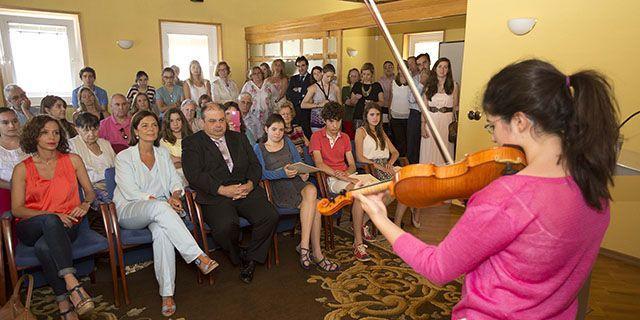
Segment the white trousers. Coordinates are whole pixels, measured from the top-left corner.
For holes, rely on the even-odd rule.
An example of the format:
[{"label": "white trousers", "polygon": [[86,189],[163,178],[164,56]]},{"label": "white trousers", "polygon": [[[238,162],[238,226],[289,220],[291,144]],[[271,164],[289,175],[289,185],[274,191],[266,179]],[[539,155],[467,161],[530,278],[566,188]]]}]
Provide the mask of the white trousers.
[{"label": "white trousers", "polygon": [[148,227],[152,234],[155,273],[159,286],[160,295],[164,297],[173,296],[175,287],[175,247],[186,262],[190,263],[203,253],[180,217],[166,201],[156,200],[145,200],[143,201],[133,202],[118,208],[118,222],[121,227],[127,229],[142,229]]}]

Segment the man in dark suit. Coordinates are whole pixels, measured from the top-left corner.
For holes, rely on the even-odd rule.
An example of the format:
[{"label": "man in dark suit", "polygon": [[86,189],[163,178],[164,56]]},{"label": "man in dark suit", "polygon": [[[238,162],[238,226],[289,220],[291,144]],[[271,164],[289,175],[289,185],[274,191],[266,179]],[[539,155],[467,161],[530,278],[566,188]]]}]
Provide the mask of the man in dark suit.
[{"label": "man in dark suit", "polygon": [[308,139],[310,139],[312,133],[311,129],[310,120],[311,109],[301,109],[301,103],[307,92],[307,88],[311,85],[312,77],[308,72],[308,60],[303,56],[301,56],[296,59],[296,66],[298,69],[298,73],[290,78],[286,94],[287,100],[293,103],[296,115],[294,121],[301,126]]},{"label": "man in dark suit", "polygon": [[[204,129],[182,140],[182,160],[183,170],[190,187],[197,192],[196,200],[202,207],[206,223],[211,227],[214,240],[227,252],[234,265],[240,264],[240,279],[246,283],[251,283],[256,263],[265,263],[271,244],[271,239],[278,222],[278,213],[268,200],[265,191],[258,185],[263,171],[249,142],[244,134],[228,130],[224,110],[216,103],[207,103],[202,113]],[[252,225],[252,238],[246,252],[241,252],[238,242],[239,236],[239,217],[245,217]]]}]

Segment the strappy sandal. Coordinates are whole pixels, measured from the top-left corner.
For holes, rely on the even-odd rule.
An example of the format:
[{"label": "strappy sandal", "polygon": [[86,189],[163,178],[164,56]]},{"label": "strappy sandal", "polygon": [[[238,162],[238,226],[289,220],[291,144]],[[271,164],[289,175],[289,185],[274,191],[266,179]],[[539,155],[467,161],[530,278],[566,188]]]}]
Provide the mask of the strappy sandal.
[{"label": "strappy sandal", "polygon": [[[74,287],[68,291],[69,300],[70,300],[78,315],[78,316],[82,316],[86,314],[91,312],[96,307],[90,296],[86,295],[82,290],[82,286],[79,284]],[[73,301],[72,296],[75,292],[80,300],[76,302]]]},{"label": "strappy sandal", "polygon": [[69,316],[73,313],[71,312],[75,312],[75,310],[73,306],[70,307],[65,311],[64,312],[62,311],[61,310],[60,315],[63,320],[68,320]]},{"label": "strappy sandal", "polygon": [[306,270],[309,270],[311,265],[310,250],[305,248],[300,248],[300,258],[299,263],[302,268]]},{"label": "strappy sandal", "polygon": [[335,272],[340,270],[340,265],[334,261],[331,261],[325,257],[319,261],[314,261],[318,269],[319,270],[325,272]]},{"label": "strappy sandal", "polygon": [[172,304],[165,304],[166,301],[169,301],[169,298],[165,299],[165,297],[163,297],[162,307],[161,311],[162,315],[166,317],[170,317],[175,314],[176,310],[176,307],[175,302],[172,297],[170,297],[172,302]]},{"label": "strappy sandal", "polygon": [[209,258],[210,262],[205,265],[203,265],[201,260],[198,257],[195,261],[195,263],[198,267],[200,270],[202,274],[207,275],[213,271],[213,270],[219,266],[219,264],[214,260]]}]

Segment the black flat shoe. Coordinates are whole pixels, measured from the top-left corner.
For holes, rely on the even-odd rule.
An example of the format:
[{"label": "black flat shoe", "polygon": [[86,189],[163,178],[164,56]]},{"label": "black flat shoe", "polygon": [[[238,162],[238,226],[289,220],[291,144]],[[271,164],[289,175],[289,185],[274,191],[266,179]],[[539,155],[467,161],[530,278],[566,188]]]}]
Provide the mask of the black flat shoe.
[{"label": "black flat shoe", "polygon": [[252,281],[256,266],[255,261],[252,260],[247,262],[243,262],[240,272],[240,280],[247,284],[250,284]]}]

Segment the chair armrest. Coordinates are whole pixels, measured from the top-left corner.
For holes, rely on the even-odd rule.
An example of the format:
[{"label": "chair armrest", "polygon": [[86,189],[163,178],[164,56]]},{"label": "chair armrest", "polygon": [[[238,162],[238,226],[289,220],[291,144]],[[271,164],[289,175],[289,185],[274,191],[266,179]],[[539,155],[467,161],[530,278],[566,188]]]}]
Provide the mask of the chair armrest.
[{"label": "chair armrest", "polygon": [[260,185],[264,188],[269,202],[271,202],[273,205],[273,200],[271,188],[271,184],[269,180],[265,179],[260,181]]},{"label": "chair armrest", "polygon": [[325,173],[321,171],[315,173],[318,186],[320,190],[320,196],[323,198],[327,198],[329,194],[328,189],[326,184],[327,178],[327,177],[326,173]]},{"label": "chair armrest", "polygon": [[[12,285],[16,284],[18,279],[17,276],[17,268],[15,258],[15,250],[13,240],[12,227],[13,217],[10,211],[6,211],[2,216],[1,221],[1,233],[3,240],[6,254],[7,262],[11,279]],[[4,268],[4,265],[0,265],[0,268]],[[0,281],[4,281],[3,277]]]},{"label": "chair armrest", "polygon": [[4,267],[4,259],[3,255],[4,251],[3,246],[4,243],[3,238],[4,233],[0,227],[0,305],[4,305],[6,302],[6,291]]}]

